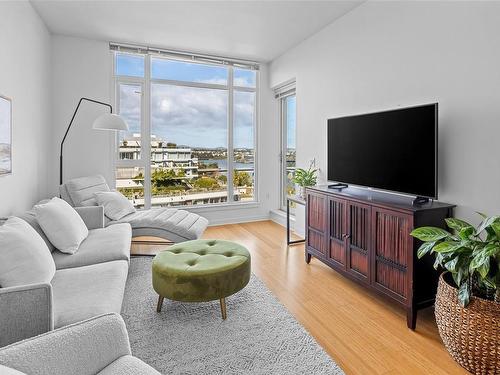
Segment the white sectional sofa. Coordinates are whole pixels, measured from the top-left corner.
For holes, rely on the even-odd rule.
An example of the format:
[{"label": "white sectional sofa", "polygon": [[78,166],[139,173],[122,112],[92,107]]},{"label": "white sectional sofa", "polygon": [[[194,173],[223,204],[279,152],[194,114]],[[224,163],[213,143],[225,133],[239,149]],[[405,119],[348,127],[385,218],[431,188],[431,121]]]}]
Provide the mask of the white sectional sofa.
[{"label": "white sectional sofa", "polygon": [[127,332],[122,318],[116,314],[106,314],[64,327],[48,333],[16,343],[0,349],[0,374],[5,375],[70,375],[92,375],[96,374],[105,375],[159,375],[160,373],[136,357],[132,356]]},{"label": "white sectional sofa", "polygon": [[132,230],[129,224],[123,223],[105,227],[103,208],[98,206],[76,208],[89,230],[89,235],[81,244],[77,253],[71,255],[59,252],[49,241],[38,224],[33,210],[18,216],[30,224],[43,238],[51,251],[56,267],[55,275],[50,283],[46,283],[0,288],[0,347],[30,337],[102,314],[113,312],[120,313],[128,271]]},{"label": "white sectional sofa", "polygon": [[[111,220],[106,217],[106,226],[127,223],[131,224],[133,237],[146,236],[158,237],[176,243],[197,239],[201,237],[208,225],[208,220],[200,215],[188,211],[170,207],[160,207],[162,208],[142,209],[129,214],[118,220]],[[97,202],[94,194],[100,192],[109,192],[110,189],[104,177],[100,175],[72,179],[60,186],[60,190],[61,198],[74,207],[96,206]]]}]

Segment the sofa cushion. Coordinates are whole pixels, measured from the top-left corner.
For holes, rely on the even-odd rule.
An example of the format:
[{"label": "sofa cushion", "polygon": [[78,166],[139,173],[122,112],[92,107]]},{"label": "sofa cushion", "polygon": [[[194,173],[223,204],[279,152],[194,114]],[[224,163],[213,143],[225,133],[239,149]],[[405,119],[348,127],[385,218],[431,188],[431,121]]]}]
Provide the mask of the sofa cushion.
[{"label": "sofa cushion", "polygon": [[25,221],[33,227],[45,242],[48,248],[51,252],[55,250],[56,249],[54,245],[52,244],[43,231],[43,230],[40,226],[36,218],[36,215],[34,210],[29,210],[17,216]]},{"label": "sofa cushion", "polygon": [[118,220],[127,215],[136,212],[136,210],[132,203],[127,199],[124,195],[117,191],[111,191],[109,192],[98,192],[94,194],[96,198],[98,205],[103,206],[105,215],[109,218],[113,220]]},{"label": "sofa cushion", "polygon": [[160,373],[150,366],[136,357],[130,355],[126,355],[119,358],[110,364],[97,374],[104,375],[117,375],[115,374],[124,375],[159,375]]},{"label": "sofa cushion", "polygon": [[27,375],[23,372],[21,372],[9,367],[4,366],[0,364],[0,374],[5,375]]},{"label": "sofa cushion", "polygon": [[102,314],[113,312],[120,313],[128,271],[128,262],[124,260],[115,261],[80,267],[58,270],[52,280],[54,321],[54,327],[57,328]]},{"label": "sofa cushion", "polygon": [[74,206],[92,206],[97,204],[94,194],[97,192],[105,192],[110,190],[103,176],[99,175],[77,178],[69,181],[65,184],[66,190]]},{"label": "sofa cushion", "polygon": [[[28,374],[33,375],[94,375],[119,358],[131,354],[129,341],[124,321],[119,314],[111,313],[92,318],[55,330],[0,348],[0,363]],[[0,374],[4,374],[0,369]]]},{"label": "sofa cushion", "polygon": [[43,283],[47,283],[51,281],[55,272],[55,265],[48,248],[43,240],[39,235],[28,223],[21,219],[16,217],[11,217],[0,228],[0,287],[8,287],[28,284]]},{"label": "sofa cushion", "polygon": [[80,245],[78,252],[74,254],[66,254],[56,250],[52,254],[57,269],[62,269],[89,265],[117,260],[124,260],[128,261],[130,256],[131,232],[131,228],[129,224],[125,224],[114,225],[109,227],[90,230],[88,236]]},{"label": "sofa cushion", "polygon": [[60,198],[54,197],[48,203],[39,204],[34,206],[34,210],[39,224],[50,241],[60,251],[71,254],[75,253],[78,249],[81,243],[88,235],[88,229],[81,217],[69,204]]},{"label": "sofa cushion", "polygon": [[[126,216],[119,220],[109,222],[108,225],[125,222],[130,223],[136,235],[147,235],[156,236],[164,238],[166,237],[175,242],[198,239],[202,235],[208,224],[208,220],[200,215],[183,210],[171,208],[155,208],[157,209],[141,210]],[[141,228],[146,231],[141,232]],[[165,235],[160,234],[164,231]]]}]

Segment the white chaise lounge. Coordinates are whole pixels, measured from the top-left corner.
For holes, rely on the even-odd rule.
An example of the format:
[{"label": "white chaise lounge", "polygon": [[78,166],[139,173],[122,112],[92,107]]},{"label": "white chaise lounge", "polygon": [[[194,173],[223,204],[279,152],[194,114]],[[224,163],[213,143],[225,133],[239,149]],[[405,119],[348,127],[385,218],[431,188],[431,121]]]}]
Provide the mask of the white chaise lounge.
[{"label": "white chaise lounge", "polygon": [[[172,208],[154,208],[150,209],[139,210],[126,216],[119,220],[115,221],[106,218],[106,226],[113,225],[119,223],[129,223],[132,228],[132,237],[145,236],[158,237],[175,243],[197,239],[202,235],[208,224],[208,220],[202,216],[183,210]],[[60,186],[60,191],[61,197],[74,207],[89,206],[96,206],[97,202],[94,195],[95,192],[111,191],[103,176],[99,175],[84,177],[71,180]]]}]

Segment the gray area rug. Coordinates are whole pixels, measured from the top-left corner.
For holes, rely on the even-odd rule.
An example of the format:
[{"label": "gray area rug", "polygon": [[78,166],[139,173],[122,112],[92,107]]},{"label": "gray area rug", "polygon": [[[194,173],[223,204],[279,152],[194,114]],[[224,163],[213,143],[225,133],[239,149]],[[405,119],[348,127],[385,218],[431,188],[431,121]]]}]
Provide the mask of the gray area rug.
[{"label": "gray area rug", "polygon": [[128,330],[133,354],[140,358],[164,374],[343,374],[343,372],[257,277],[253,275],[247,287],[226,299],[228,316],[226,321],[221,320],[219,301],[204,303],[183,303],[165,300],[161,314],[156,312],[157,296],[151,285],[151,257],[132,257],[122,311]]}]

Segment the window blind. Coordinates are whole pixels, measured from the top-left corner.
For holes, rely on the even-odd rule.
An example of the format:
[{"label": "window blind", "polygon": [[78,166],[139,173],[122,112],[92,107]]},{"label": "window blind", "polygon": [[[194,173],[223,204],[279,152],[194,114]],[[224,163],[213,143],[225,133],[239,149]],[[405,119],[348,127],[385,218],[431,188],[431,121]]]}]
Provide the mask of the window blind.
[{"label": "window blind", "polygon": [[120,52],[140,54],[148,54],[162,56],[180,60],[221,65],[229,65],[238,68],[254,70],[259,70],[259,63],[254,61],[230,58],[192,53],[188,52],[164,49],[153,47],[133,45],[114,43],[112,42],[109,44],[110,50]]},{"label": "window blind", "polygon": [[296,84],[295,80],[293,80],[278,86],[274,88],[275,98],[278,99],[295,94],[296,88]]}]

